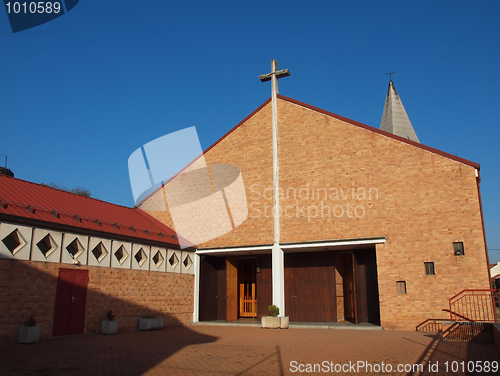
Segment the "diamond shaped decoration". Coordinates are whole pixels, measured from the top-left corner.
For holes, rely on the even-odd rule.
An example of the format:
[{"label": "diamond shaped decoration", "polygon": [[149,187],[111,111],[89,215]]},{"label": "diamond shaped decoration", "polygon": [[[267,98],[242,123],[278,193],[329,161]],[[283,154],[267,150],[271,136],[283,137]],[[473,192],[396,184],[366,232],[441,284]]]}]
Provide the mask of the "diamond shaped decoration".
[{"label": "diamond shaped decoration", "polygon": [[155,255],[154,255],[152,259],[158,269],[160,267],[164,260],[164,258],[161,253],[160,251],[157,251]]},{"label": "diamond shaped decoration", "polygon": [[175,269],[179,263],[179,260],[176,254],[174,252],[169,259],[168,261],[170,265],[173,269]]},{"label": "diamond shaped decoration", "polygon": [[127,259],[128,255],[128,254],[122,244],[118,249],[114,254],[114,255],[120,264],[124,264],[122,263]]},{"label": "diamond shaped decoration", "polygon": [[143,248],[140,248],[138,252],[133,256],[141,267],[147,259],[147,256]]},{"label": "diamond shaped decoration", "polygon": [[71,256],[75,260],[79,259],[78,258],[85,250],[84,248],[78,239],[79,238],[75,238],[66,248],[66,249]]},{"label": "diamond shaped decoration", "polygon": [[36,244],[40,251],[41,251],[45,258],[48,258],[53,251],[57,249],[57,244],[53,239],[50,234],[48,234],[43,238]]},{"label": "diamond shaped decoration", "polygon": [[2,241],[9,251],[14,255],[25,245],[27,244],[26,242],[20,233],[16,228],[15,230],[5,237]]},{"label": "diamond shaped decoration", "polygon": [[184,260],[183,263],[183,264],[187,271],[188,270],[190,269],[193,263],[192,262],[190,255],[187,255]]},{"label": "diamond shaped decoration", "polygon": [[99,242],[94,248],[91,252],[99,263],[108,255],[108,252],[106,248],[102,243],[103,242]]}]

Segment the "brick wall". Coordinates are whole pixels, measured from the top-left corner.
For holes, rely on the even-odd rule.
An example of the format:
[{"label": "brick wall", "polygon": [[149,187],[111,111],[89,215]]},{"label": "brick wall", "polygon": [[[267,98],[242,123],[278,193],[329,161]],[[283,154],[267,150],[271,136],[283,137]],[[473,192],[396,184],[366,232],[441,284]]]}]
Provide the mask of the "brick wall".
[{"label": "brick wall", "polygon": [[[86,266],[77,268],[89,270],[89,279],[86,304],[85,325],[85,334],[99,333],[101,322],[108,310],[112,309],[119,323],[119,331],[134,330],[138,327],[138,320],[141,316],[150,315],[163,316],[164,325],[178,325],[192,322],[194,301],[194,274],[167,273]],[[31,313],[35,313],[41,329],[41,338],[46,339],[51,337],[59,268],[76,268],[75,266],[53,263],[0,259],[0,308],[0,343],[14,343],[17,339],[17,331]]]},{"label": "brick wall", "polygon": [[[448,298],[465,288],[489,288],[487,261],[481,217],[475,168],[469,165],[352,124],[283,99],[278,99],[279,161],[282,215],[281,220],[281,241],[285,243],[385,236],[386,244],[377,245],[377,257],[381,323],[384,328],[414,329],[416,325],[428,318],[447,317],[441,310],[448,306]],[[271,211],[272,203],[271,103],[268,103],[205,154],[206,163],[229,163],[240,167],[246,189],[249,216],[244,223],[229,233],[200,245],[200,248],[263,244],[272,244],[273,224]],[[150,213],[169,226],[173,226],[167,211]],[[453,242],[464,242],[465,256],[454,256]],[[436,275],[425,275],[424,262],[434,262]],[[396,281],[406,281],[407,294],[397,294]]]}]

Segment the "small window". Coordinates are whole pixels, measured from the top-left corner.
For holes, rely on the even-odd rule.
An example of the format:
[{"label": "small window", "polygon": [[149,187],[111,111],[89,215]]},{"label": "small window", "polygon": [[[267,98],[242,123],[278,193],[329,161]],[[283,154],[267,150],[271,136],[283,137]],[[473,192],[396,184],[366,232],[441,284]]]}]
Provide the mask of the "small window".
[{"label": "small window", "polygon": [[405,294],[407,293],[406,288],[406,281],[397,281],[396,283],[397,289],[397,293],[400,294]]},{"label": "small window", "polygon": [[434,262],[424,262],[425,270],[425,274],[428,275],[435,275],[435,273]]},{"label": "small window", "polygon": [[454,251],[454,255],[457,256],[463,256],[464,254],[464,247],[463,242],[455,242],[453,243]]}]

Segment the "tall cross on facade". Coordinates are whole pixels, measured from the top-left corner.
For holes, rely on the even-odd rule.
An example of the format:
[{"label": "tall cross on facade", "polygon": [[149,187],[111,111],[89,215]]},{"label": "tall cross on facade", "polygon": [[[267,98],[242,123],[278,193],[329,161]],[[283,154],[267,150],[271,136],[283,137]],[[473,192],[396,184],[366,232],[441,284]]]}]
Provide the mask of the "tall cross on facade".
[{"label": "tall cross on facade", "polygon": [[271,73],[260,75],[259,78],[262,82],[272,81],[272,124],[273,146],[273,179],[274,201],[274,243],[276,244],[280,242],[279,227],[279,197],[278,193],[279,187],[278,149],[277,144],[277,105],[278,83],[278,79],[290,75],[289,69],[278,70],[278,66],[277,61],[273,59],[272,62],[272,69]]},{"label": "tall cross on facade", "polygon": [[273,304],[279,307],[280,311],[280,316],[284,316],[285,311],[284,280],[284,254],[279,245],[280,241],[280,218],[279,195],[279,175],[278,152],[277,113],[278,79],[290,75],[289,69],[279,70],[277,62],[273,58],[272,63],[272,72],[258,77],[263,82],[272,81],[272,132],[273,154],[273,197],[274,205],[273,209],[274,215],[274,240],[272,250],[272,276]]},{"label": "tall cross on facade", "polygon": [[391,71],[390,69],[389,73],[387,73],[385,74],[390,76],[390,80],[392,81],[392,74],[395,74],[397,72],[391,72]]}]

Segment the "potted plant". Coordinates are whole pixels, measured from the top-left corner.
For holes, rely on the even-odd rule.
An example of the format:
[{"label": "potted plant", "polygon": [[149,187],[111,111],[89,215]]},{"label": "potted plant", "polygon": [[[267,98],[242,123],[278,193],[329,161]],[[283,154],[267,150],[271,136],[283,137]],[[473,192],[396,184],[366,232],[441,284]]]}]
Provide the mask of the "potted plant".
[{"label": "potted plant", "polygon": [[39,342],[40,334],[40,326],[36,326],[36,319],[34,314],[32,313],[29,317],[27,321],[25,322],[25,326],[19,328],[18,337],[18,343],[28,344],[31,343],[35,343]]},{"label": "potted plant", "polygon": [[163,327],[163,318],[154,316],[144,316],[139,319],[139,330],[145,331],[149,330],[160,329]]},{"label": "potted plant", "polygon": [[112,311],[113,310],[108,310],[106,313],[106,317],[107,319],[102,321],[101,328],[101,334],[116,334],[118,330],[118,320],[115,320],[115,316]]},{"label": "potted plant", "polygon": [[289,316],[283,316],[279,317],[279,308],[275,305],[269,305],[268,309],[270,316],[263,316],[261,319],[261,328],[269,328],[276,329],[274,328],[289,329]]},{"label": "potted plant", "polygon": [[280,308],[275,305],[271,305],[268,307],[269,315],[270,316],[263,316],[261,320],[261,327],[264,328],[272,328],[270,329],[280,328],[280,323],[281,319],[282,318],[278,317],[279,313],[279,309]]}]

